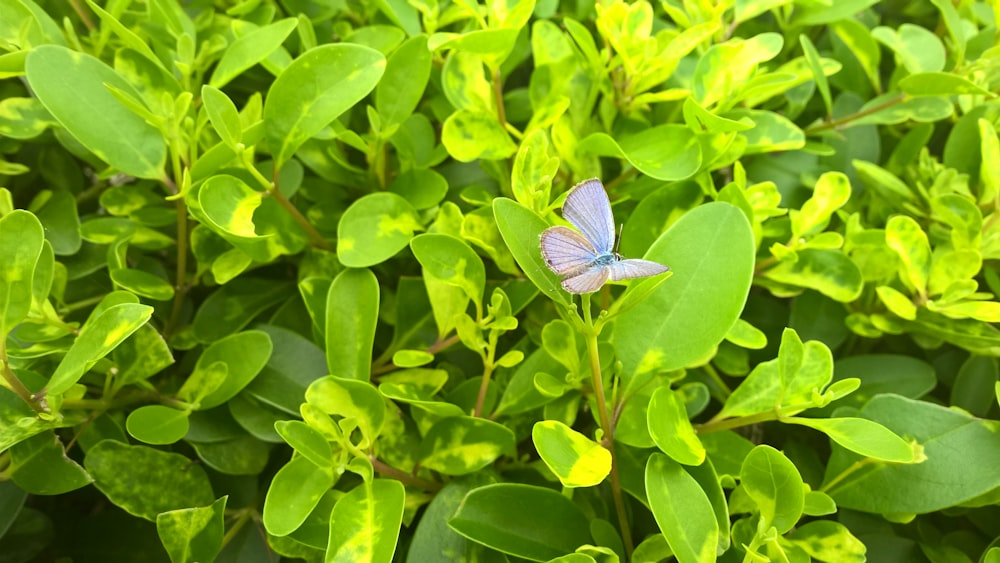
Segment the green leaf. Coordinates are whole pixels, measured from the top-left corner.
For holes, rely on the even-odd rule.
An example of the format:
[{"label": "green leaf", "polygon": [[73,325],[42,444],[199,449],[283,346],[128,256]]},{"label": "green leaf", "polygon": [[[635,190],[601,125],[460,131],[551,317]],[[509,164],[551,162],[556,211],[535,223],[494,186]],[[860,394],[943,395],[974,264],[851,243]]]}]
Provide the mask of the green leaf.
[{"label": "green leaf", "polygon": [[611,470],[611,454],[607,449],[559,421],[548,420],[535,423],[532,429],[532,440],[539,455],[551,471],[557,476],[564,487],[590,487],[598,485],[607,477]]},{"label": "green leaf", "polygon": [[156,529],[162,543],[173,563],[190,563],[215,560],[223,546],[225,508],[228,497],[223,496],[209,506],[180,509],[161,513],[156,516]]},{"label": "green leaf", "polygon": [[[166,144],[164,138],[156,128],[131,111],[112,94],[109,86],[139,99],[139,95],[131,85],[116,72],[95,57],[54,45],[41,45],[28,54],[25,64],[27,77],[33,91],[56,120],[90,151],[113,167],[127,174],[142,178],[158,179],[162,177],[166,154]],[[80,107],[87,107],[88,111],[79,111]]]},{"label": "green leaf", "polygon": [[431,208],[441,203],[448,191],[448,183],[446,178],[434,170],[420,169],[412,169],[398,175],[389,186],[389,191],[399,194],[409,202],[415,209],[422,210]]},{"label": "green leaf", "polygon": [[832,115],[832,102],[829,84],[823,69],[819,54],[809,37],[804,34],[799,34],[799,40],[801,45],[807,62],[812,72],[816,85],[819,90],[825,106],[827,115]]},{"label": "green leaf", "polygon": [[137,295],[158,301],[170,301],[174,295],[174,288],[168,281],[157,275],[141,270],[130,268],[116,268],[109,271],[111,280],[118,286]]},{"label": "green leaf", "polygon": [[613,338],[618,355],[624,365],[623,374],[631,374],[631,378],[644,373],[676,369],[704,360],[722,340],[739,317],[748,293],[753,271],[754,237],[744,214],[735,207],[725,203],[717,202],[703,205],[687,213],[656,241],[644,257],[670,265],[674,275],[639,306],[621,314],[615,323]]},{"label": "green leaf", "polygon": [[649,504],[657,524],[667,541],[674,556],[681,563],[694,563],[715,561],[720,530],[710,500],[698,482],[678,464],[663,454],[655,453],[649,457],[645,467],[644,482]]},{"label": "green leaf", "polygon": [[468,493],[448,523],[450,527],[463,536],[500,552],[535,561],[544,561],[573,552],[580,546],[592,543],[587,517],[571,500],[551,489],[515,483],[502,483],[477,488]]},{"label": "green leaf", "polygon": [[485,270],[482,260],[464,241],[447,235],[429,233],[419,235],[410,241],[411,249],[423,268],[425,276],[430,276],[436,280],[461,289],[469,299],[478,304],[482,302],[485,289]]},{"label": "green leaf", "polygon": [[780,452],[769,446],[761,445],[754,448],[744,460],[740,474],[742,487],[753,500],[760,511],[764,529],[774,526],[779,534],[784,534],[794,527],[803,514],[804,504],[804,488],[801,476],[793,463]]},{"label": "green leaf", "polygon": [[122,342],[148,321],[153,311],[152,307],[133,303],[121,303],[99,311],[95,309],[96,316],[92,314],[71,347],[57,367],[46,387],[46,393],[50,395],[58,395],[67,391],[95,364],[110,353]]},{"label": "green leaf", "polygon": [[777,265],[764,271],[764,276],[779,283],[813,289],[837,301],[847,303],[857,299],[863,288],[863,277],[855,262],[841,251],[821,248],[807,248],[796,251],[794,260],[781,260]]},{"label": "green leaf", "polygon": [[466,416],[442,418],[428,430],[420,447],[421,466],[450,475],[462,475],[480,470],[493,462],[503,454],[512,455],[515,447],[515,437],[512,431],[503,425],[485,419]]},{"label": "green leaf", "polygon": [[371,359],[378,316],[380,292],[378,280],[369,269],[346,269],[333,280],[327,295],[326,312],[326,354],[329,373],[345,378],[367,381],[371,375]]},{"label": "green leaf", "polygon": [[279,421],[275,423],[275,429],[282,438],[300,454],[307,458],[314,464],[320,467],[327,466],[333,462],[333,451],[329,443],[322,433],[300,421],[291,420],[289,421]]},{"label": "green leaf", "polygon": [[212,488],[203,469],[183,455],[161,451],[144,446],[132,446],[111,440],[103,440],[88,450],[83,464],[94,479],[95,486],[113,503],[132,515],[154,521],[159,513],[196,506],[204,506],[210,504],[213,498]]},{"label": "green leaf", "polygon": [[685,126],[669,124],[648,128],[626,136],[621,136],[616,140],[605,133],[594,133],[583,139],[578,146],[578,150],[590,152],[598,156],[622,158],[646,175],[664,181],[678,181],[692,176],[698,171],[702,163],[701,147],[696,136]]},{"label": "green leaf", "polygon": [[387,128],[401,124],[413,113],[422,97],[431,73],[432,55],[427,46],[427,37],[419,35],[409,39],[397,48],[386,62],[385,72],[375,90],[375,107],[382,122],[382,127]]},{"label": "green leaf", "polygon": [[478,159],[491,160],[508,158],[516,152],[517,146],[497,119],[495,114],[477,110],[460,109],[448,117],[444,122],[441,135],[441,141],[450,155],[460,162],[470,162]]},{"label": "green leaf", "polygon": [[162,405],[147,405],[130,412],[126,422],[126,427],[130,435],[141,441],[149,444],[160,445],[175,443],[184,437],[189,430],[188,413]]},{"label": "green leaf", "polygon": [[44,236],[42,226],[36,217],[27,211],[16,210],[0,218],[0,262],[4,263],[0,277],[0,338],[6,339],[9,332],[27,317],[32,303],[32,287],[36,266],[42,251]]},{"label": "green leaf", "polygon": [[658,447],[675,461],[687,465],[699,465],[705,460],[706,450],[698,438],[690,421],[682,398],[667,385],[653,391],[646,414],[649,433]]},{"label": "green leaf", "polygon": [[[252,330],[231,335],[217,341],[204,350],[199,358],[190,378],[177,394],[181,397],[189,397],[202,396],[199,402],[199,409],[207,409],[222,405],[234,397],[260,373],[272,353],[272,344],[267,332]],[[204,395],[199,383],[202,372],[217,371],[220,364],[225,367],[226,378],[212,391]]]},{"label": "green leaf", "polygon": [[931,31],[922,27],[908,23],[904,23],[896,30],[887,27],[879,26],[871,31],[873,37],[893,51],[896,55],[897,59],[910,73],[931,72],[937,72],[944,69],[946,57],[945,48],[940,39]]},{"label": "green leaf", "polygon": [[961,365],[951,389],[950,404],[960,407],[977,416],[985,417],[994,404],[993,390],[1000,376],[996,359],[991,357],[972,355]]},{"label": "green leaf", "polygon": [[242,139],[242,127],[239,114],[235,105],[229,97],[222,91],[209,85],[204,85],[201,92],[203,104],[213,126],[222,141],[235,150]]},{"label": "green leaf", "polygon": [[264,311],[287,299],[291,285],[270,279],[243,276],[218,289],[208,296],[198,309],[193,322],[194,335],[199,342],[211,343],[237,332],[251,322],[258,315]]},{"label": "green leaf", "polygon": [[406,199],[394,193],[383,192],[364,196],[358,199],[345,211],[338,224],[337,231],[337,255],[343,265],[353,268],[364,268],[386,261],[408,245],[415,231],[423,230],[416,211]]},{"label": "green leaf", "polygon": [[550,225],[530,209],[512,200],[505,198],[495,198],[493,205],[494,213],[501,235],[521,269],[536,286],[554,302],[568,306],[572,302],[569,294],[562,290],[559,277],[547,267],[541,254],[540,243],[540,235]]},{"label": "green leaf", "polygon": [[325,559],[326,563],[388,563],[392,561],[402,520],[405,501],[405,489],[399,481],[387,479],[374,479],[355,488],[337,501],[330,519],[330,537]]},{"label": "green leaf", "polygon": [[217,175],[208,179],[198,192],[198,203],[209,223],[224,235],[248,239],[259,238],[253,221],[254,213],[261,204],[265,194],[251,188],[241,180],[233,176],[225,175]]},{"label": "green leaf", "polygon": [[266,97],[263,114],[267,139],[277,167],[283,166],[301,145],[327,127],[331,122],[371,92],[383,74],[386,62],[381,53],[357,44],[339,43],[320,46],[310,50],[294,60],[274,81]]},{"label": "green leaf", "polygon": [[834,172],[827,172],[820,176],[813,190],[813,195],[796,210],[792,210],[788,213],[792,223],[793,238],[797,238],[807,236],[812,236],[820,233],[827,227],[833,214],[847,202],[851,194],[851,188],[850,181],[845,174]]},{"label": "green leaf", "polygon": [[32,206],[33,211],[45,229],[46,240],[51,243],[54,253],[60,256],[75,255],[80,249],[82,244],[80,219],[75,195],[69,191],[60,189],[53,191],[43,190],[35,201],[44,198],[44,203],[39,207]]},{"label": "green leaf", "polygon": [[86,486],[94,481],[81,466],[67,456],[63,445],[52,431],[39,434],[13,445],[9,450],[10,464],[8,471],[12,481],[23,490],[35,495],[60,495]]},{"label": "green leaf", "polygon": [[854,536],[848,528],[842,523],[830,520],[815,520],[798,527],[791,533],[785,536],[786,540],[799,547],[815,560],[822,561],[841,561],[845,563],[862,563],[869,560],[866,556],[867,547],[861,540]]},{"label": "green leaf", "polygon": [[881,425],[862,418],[806,418],[788,417],[781,420],[785,422],[809,427],[825,433],[834,441],[846,449],[870,458],[897,463],[913,463],[920,460],[907,442]]},{"label": "green leaf", "polygon": [[747,416],[783,406],[800,405],[803,409],[812,406],[813,400],[832,380],[832,353],[823,343],[813,340],[803,344],[794,330],[786,328],[783,332],[778,359],[760,363],[731,394],[716,418]]},{"label": "green leaf", "polygon": [[238,38],[227,47],[221,58],[213,71],[209,84],[215,88],[221,88],[226,84],[254,65],[263,60],[278,48],[297,26],[297,20],[293,18],[286,18],[254,30]]},{"label": "green leaf", "polygon": [[900,276],[905,284],[922,295],[926,294],[931,265],[931,250],[927,235],[916,221],[907,216],[898,215],[889,219],[886,228],[886,243],[899,257],[902,264]]},{"label": "green leaf", "polygon": [[306,391],[307,402],[320,408],[323,412],[340,416],[355,422],[369,443],[373,442],[382,429],[386,416],[386,405],[380,394],[371,383],[331,376],[315,380]]},{"label": "green leaf", "polygon": [[[1000,462],[1000,447],[993,438],[995,434],[991,423],[946,407],[889,394],[874,397],[857,414],[886,427],[893,433],[911,438],[923,447],[926,458],[921,464],[870,464],[865,471],[848,474],[825,489],[841,507],[871,512],[909,514],[932,512],[973,499],[1000,486],[1000,477],[991,468]],[[835,446],[824,479],[829,481],[863,458]],[[962,463],[956,463],[953,452],[962,452]]]},{"label": "green leaf", "polygon": [[978,85],[966,78],[958,75],[945,72],[922,72],[912,74],[901,79],[898,84],[901,91],[912,96],[941,96],[964,95],[978,95],[993,96],[991,92]]},{"label": "green leaf", "polygon": [[334,483],[335,477],[329,466],[317,466],[305,457],[294,457],[279,470],[271,481],[264,503],[263,514],[263,523],[268,532],[276,536],[286,536],[299,528]]}]

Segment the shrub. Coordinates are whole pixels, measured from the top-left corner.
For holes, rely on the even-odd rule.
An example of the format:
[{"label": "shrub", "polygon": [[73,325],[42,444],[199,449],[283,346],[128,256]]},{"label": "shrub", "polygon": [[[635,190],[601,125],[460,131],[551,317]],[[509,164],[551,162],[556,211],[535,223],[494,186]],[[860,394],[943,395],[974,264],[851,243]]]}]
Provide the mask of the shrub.
[{"label": "shrub", "polygon": [[[747,0],[634,2],[309,2],[60,2],[0,0],[0,368],[0,559],[255,561],[597,561],[1000,561],[998,406],[1000,185],[997,16],[995,4],[976,0],[915,2]],[[565,204],[564,192],[588,177],[603,179],[620,235],[607,237],[602,189]],[[669,265],[670,273],[600,284],[628,271],[612,252]],[[542,257],[539,235],[565,215],[591,241],[558,229],[563,255]]]}]

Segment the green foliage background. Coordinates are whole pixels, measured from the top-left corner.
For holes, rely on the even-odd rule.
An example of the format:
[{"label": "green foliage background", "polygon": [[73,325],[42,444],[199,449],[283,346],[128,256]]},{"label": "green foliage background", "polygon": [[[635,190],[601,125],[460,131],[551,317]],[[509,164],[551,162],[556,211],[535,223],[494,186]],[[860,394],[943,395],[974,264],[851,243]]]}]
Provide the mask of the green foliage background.
[{"label": "green foliage background", "polygon": [[[619,561],[1000,561],[998,397],[1000,213],[1000,55],[997,5],[981,0],[816,0],[508,1],[347,1],[0,0],[0,560],[157,561]],[[558,210],[569,187],[593,176],[602,179],[613,203],[622,254],[669,264],[670,274],[606,286],[580,298],[565,292],[540,255],[539,234],[562,220]]]}]

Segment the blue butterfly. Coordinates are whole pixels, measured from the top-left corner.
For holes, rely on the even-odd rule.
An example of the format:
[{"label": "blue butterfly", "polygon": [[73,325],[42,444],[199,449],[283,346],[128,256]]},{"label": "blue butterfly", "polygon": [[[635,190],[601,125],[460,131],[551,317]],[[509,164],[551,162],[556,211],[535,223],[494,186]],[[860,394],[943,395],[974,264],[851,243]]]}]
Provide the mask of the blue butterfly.
[{"label": "blue butterfly", "polygon": [[614,281],[652,276],[666,272],[669,268],[656,262],[640,259],[624,259],[614,251],[615,235],[615,225],[609,198],[600,180],[595,178],[578,183],[569,193],[562,208],[564,218],[577,228],[579,232],[564,226],[554,226],[547,229],[541,234],[541,253],[548,267],[563,278],[561,284],[566,291],[575,294],[591,293],[600,289],[609,279]]}]

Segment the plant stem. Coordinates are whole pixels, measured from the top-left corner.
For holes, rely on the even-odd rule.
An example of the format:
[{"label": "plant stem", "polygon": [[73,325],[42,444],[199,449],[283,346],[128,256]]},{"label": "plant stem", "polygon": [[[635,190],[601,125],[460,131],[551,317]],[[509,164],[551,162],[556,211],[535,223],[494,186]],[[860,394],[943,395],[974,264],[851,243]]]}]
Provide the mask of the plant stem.
[{"label": "plant stem", "polygon": [[900,94],[880,104],[871,107],[865,110],[836,119],[824,122],[814,126],[806,128],[804,132],[807,136],[830,129],[836,129],[850,122],[873,114],[903,102],[906,98],[906,94]]},{"label": "plant stem", "polygon": [[492,70],[492,82],[494,97],[497,108],[497,115],[500,126],[506,128],[507,123],[503,98],[502,82],[499,67]]},{"label": "plant stem", "polygon": [[41,413],[45,411],[41,404],[33,398],[31,391],[22,383],[9,367],[9,361],[6,346],[6,335],[0,336],[0,362],[2,362],[2,375],[4,380],[12,391],[20,397],[36,412]]},{"label": "plant stem", "polygon": [[475,408],[473,416],[477,417],[481,417],[494,365],[494,358],[498,335],[497,336],[491,329],[485,358],[484,359],[484,372],[482,376],[481,383],[477,397]]},{"label": "plant stem", "polygon": [[400,470],[385,463],[372,456],[368,457],[375,471],[382,475],[387,476],[399,481],[405,485],[417,487],[427,491],[435,492],[441,489],[441,484],[417,476]]},{"label": "plant stem", "polygon": [[174,200],[177,216],[177,245],[174,293],[170,316],[163,332],[164,339],[169,339],[179,323],[187,288],[188,223],[187,218],[187,209],[183,197]]},{"label": "plant stem", "polygon": [[277,169],[275,172],[275,181],[269,188],[268,192],[292,217],[294,221],[300,225],[307,234],[310,239],[313,246],[328,251],[334,250],[329,243],[315,228],[307,219],[284,195],[278,187],[277,180]]},{"label": "plant stem", "polygon": [[609,451],[611,458],[610,482],[624,547],[627,559],[631,558],[633,543],[621,485],[610,415],[605,395],[597,338],[602,327],[594,325],[590,305],[590,294],[583,294],[582,303],[584,319],[586,326],[585,335],[592,376],[591,384],[597,405],[598,416],[602,432],[602,445]]}]

